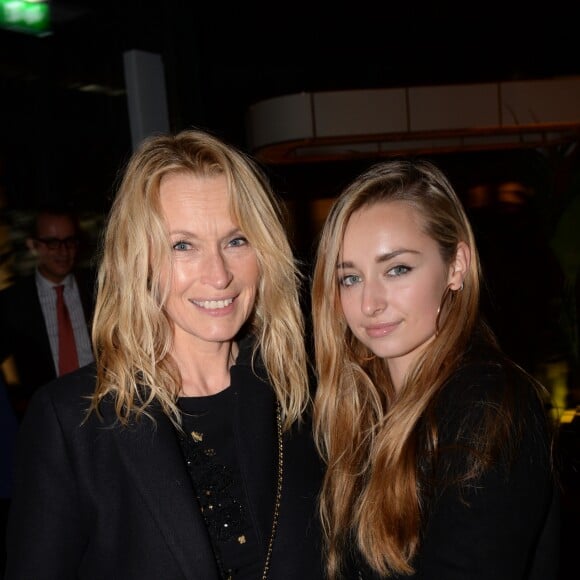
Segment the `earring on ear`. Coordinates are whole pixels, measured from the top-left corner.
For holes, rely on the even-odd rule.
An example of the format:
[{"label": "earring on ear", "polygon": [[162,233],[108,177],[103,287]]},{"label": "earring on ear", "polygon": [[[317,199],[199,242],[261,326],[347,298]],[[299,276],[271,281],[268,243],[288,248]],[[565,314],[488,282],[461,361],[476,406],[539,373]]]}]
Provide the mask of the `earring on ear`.
[{"label": "earring on ear", "polygon": [[459,292],[463,291],[464,287],[464,285],[463,280],[460,286],[457,290]]}]

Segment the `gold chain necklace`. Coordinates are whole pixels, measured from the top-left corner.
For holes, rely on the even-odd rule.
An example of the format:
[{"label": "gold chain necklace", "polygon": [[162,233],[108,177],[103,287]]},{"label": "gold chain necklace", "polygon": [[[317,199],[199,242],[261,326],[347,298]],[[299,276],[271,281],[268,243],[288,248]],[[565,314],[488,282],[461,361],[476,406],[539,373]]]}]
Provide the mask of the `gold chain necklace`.
[{"label": "gold chain necklace", "polygon": [[277,454],[278,458],[277,463],[277,473],[276,492],[272,528],[267,551],[262,580],[267,580],[271,559],[275,537],[278,525],[282,494],[284,458],[282,431],[281,408],[280,402],[277,400],[276,407],[277,437]]}]

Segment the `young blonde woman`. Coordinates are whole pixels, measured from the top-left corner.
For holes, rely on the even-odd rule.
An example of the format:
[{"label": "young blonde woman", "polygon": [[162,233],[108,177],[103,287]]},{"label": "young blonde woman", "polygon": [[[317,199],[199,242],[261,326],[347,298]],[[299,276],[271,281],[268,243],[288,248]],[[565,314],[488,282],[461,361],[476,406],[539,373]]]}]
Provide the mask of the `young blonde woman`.
[{"label": "young blonde woman", "polygon": [[318,385],[315,403],[315,434],[327,467],[320,500],[329,579],[421,578],[427,580],[477,580],[556,579],[558,555],[558,500],[552,463],[552,438],[543,388],[502,354],[489,328],[481,320],[478,308],[481,278],[476,242],[460,201],[445,175],[428,161],[396,160],[377,164],[355,179],[334,203],[322,232],[313,275],[312,304]]},{"label": "young blonde woman", "polygon": [[146,140],[130,160],[110,213],[104,237],[93,330],[96,363],[43,387],[34,398],[22,424],[8,534],[7,580],[121,579],[126,580],[317,579],[322,577],[315,499],[322,473],[308,424],[309,383],[299,296],[299,273],[287,239],[276,198],[258,167],[240,152],[205,132],[192,130],[172,136],[156,136]]}]

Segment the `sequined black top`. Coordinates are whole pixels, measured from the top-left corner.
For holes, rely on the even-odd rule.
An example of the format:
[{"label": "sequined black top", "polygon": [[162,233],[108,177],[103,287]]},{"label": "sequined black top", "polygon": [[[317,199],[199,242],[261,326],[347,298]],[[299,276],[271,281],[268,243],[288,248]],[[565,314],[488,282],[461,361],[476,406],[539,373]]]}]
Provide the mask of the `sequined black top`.
[{"label": "sequined black top", "polygon": [[264,560],[264,550],[259,544],[251,508],[239,471],[236,444],[232,429],[232,417],[235,400],[233,389],[229,388],[212,396],[180,398],[178,404],[182,412],[185,436],[179,436],[181,446],[192,482],[193,489],[200,506],[223,579],[255,579],[261,577]]}]

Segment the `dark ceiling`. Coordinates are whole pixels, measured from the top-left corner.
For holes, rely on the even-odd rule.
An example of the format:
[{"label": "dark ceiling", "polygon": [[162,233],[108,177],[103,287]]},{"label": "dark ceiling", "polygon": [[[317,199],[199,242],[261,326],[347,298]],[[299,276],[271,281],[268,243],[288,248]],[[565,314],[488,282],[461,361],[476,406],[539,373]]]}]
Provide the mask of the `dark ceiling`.
[{"label": "dark ceiling", "polygon": [[[131,48],[158,53],[163,57],[171,128],[176,130],[193,125],[204,127],[245,148],[244,116],[249,105],[265,98],[298,92],[540,78],[580,74],[576,18],[571,4],[560,0],[541,5],[504,3],[399,3],[357,2],[346,7],[303,3],[198,3],[187,0],[101,0],[53,0],[53,34],[40,39],[11,31],[0,31],[0,104],[3,112],[0,133],[0,181],[11,204],[25,207],[49,196],[73,197],[79,205],[106,206],[116,177],[131,149],[122,54]],[[290,189],[298,172],[311,188],[322,192],[333,175],[335,180],[347,179],[352,170],[344,166],[284,168]],[[282,169],[272,168],[273,174],[280,176]]]}]

